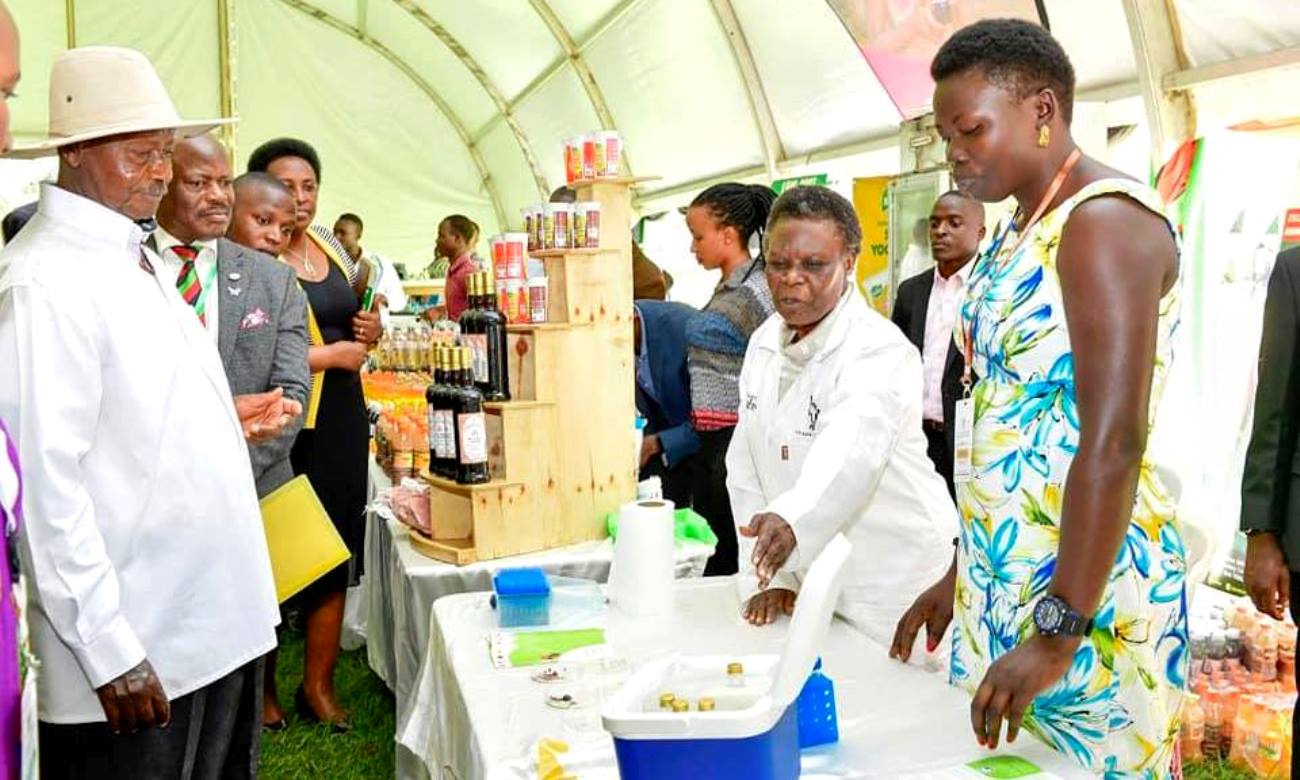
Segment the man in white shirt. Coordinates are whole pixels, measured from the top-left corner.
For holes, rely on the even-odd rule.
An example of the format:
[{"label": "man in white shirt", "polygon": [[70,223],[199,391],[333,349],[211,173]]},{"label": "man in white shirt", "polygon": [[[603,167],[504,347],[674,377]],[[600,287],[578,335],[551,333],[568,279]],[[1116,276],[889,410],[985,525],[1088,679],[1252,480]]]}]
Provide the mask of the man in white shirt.
[{"label": "man in white shirt", "polygon": [[258,660],[274,647],[278,608],[245,438],[215,346],[143,241],[169,180],[175,136],[204,132],[215,123],[181,121],[149,60],[131,49],[89,46],[58,55],[50,79],[50,137],[43,143],[15,151],[22,156],[59,155],[58,183],[43,185],[37,214],[0,256],[0,415],[15,434],[24,471],[22,564],[32,586],[30,613],[32,642],[41,665],[40,727],[42,778],[240,778],[256,776],[258,732],[235,726],[257,716]]},{"label": "man in white shirt", "polygon": [[351,213],[344,213],[338,217],[333,229],[335,235],[353,259],[359,263],[364,259],[370,262],[372,269],[378,269],[380,276],[377,285],[373,279],[370,283],[374,287],[380,302],[380,310],[386,320],[388,312],[400,312],[406,309],[407,299],[401,280],[394,265],[385,258],[373,252],[367,252],[359,243],[365,226],[360,217]]},{"label": "man in white shirt", "polygon": [[961,379],[965,363],[961,347],[954,338],[954,330],[966,292],[966,279],[985,233],[983,204],[956,190],[943,194],[934,204],[929,221],[929,240],[935,266],[904,281],[899,286],[892,319],[922,354],[923,374],[923,403],[922,424],[927,440],[929,456],[947,483],[950,495],[955,495],[953,480],[953,432],[951,423],[956,403],[963,393]]}]

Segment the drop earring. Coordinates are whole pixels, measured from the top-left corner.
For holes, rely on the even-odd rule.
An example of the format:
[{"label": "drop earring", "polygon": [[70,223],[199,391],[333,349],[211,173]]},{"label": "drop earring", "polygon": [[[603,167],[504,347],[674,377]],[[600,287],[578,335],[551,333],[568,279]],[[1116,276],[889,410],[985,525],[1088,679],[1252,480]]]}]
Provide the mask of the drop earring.
[{"label": "drop earring", "polygon": [[1050,127],[1047,125],[1042,125],[1039,130],[1037,145],[1041,148],[1045,148],[1049,146],[1050,140]]}]

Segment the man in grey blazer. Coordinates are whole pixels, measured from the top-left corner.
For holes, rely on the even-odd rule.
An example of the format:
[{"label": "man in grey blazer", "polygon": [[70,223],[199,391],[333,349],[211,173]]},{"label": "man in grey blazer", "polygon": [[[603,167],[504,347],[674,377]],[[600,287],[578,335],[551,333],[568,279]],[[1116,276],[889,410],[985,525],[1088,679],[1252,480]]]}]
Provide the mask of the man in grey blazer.
[{"label": "man in grey blazer", "polygon": [[173,179],[158,211],[159,228],[151,238],[182,298],[192,305],[215,342],[242,420],[250,413],[260,415],[261,423],[247,428],[250,457],[259,498],[293,478],[288,456],[300,427],[310,388],[306,299],[291,268],[268,256],[223,238],[232,215],[234,193],[231,169],[225,150],[210,134],[177,142],[173,160]]}]

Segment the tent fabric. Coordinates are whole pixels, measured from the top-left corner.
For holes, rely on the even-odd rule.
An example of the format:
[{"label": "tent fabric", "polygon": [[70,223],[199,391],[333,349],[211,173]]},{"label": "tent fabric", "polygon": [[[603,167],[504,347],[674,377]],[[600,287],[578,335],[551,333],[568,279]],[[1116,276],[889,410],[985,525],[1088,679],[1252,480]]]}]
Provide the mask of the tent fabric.
[{"label": "tent fabric", "polygon": [[[708,177],[767,178],[770,162],[781,175],[837,167],[834,158],[887,149],[900,117],[834,8],[825,0],[205,0],[7,0],[22,30],[23,83],[13,109],[14,132],[20,139],[44,134],[49,63],[70,39],[65,9],[74,9],[76,44],[108,43],[138,47],[154,60],[184,115],[219,115],[222,107],[220,6],[229,10],[235,112],[243,119],[234,135],[238,167],[257,144],[279,135],[299,135],[319,147],[325,170],[319,219],[329,223],[340,211],[357,211],[367,223],[364,243],[391,258],[420,268],[430,259],[437,222],[449,213],[463,213],[480,224],[484,236],[520,225],[520,211],[563,181],[561,143],[570,135],[599,128],[603,111],[624,136],[631,173],[662,177],[645,185],[641,202],[649,212],[661,210]],[[1190,65],[1205,65],[1300,44],[1300,15],[1280,13],[1274,0],[1176,0]],[[1081,91],[1137,82],[1132,47],[1121,0],[1045,2],[1051,26],[1076,63]],[[721,20],[726,7],[732,8],[758,75],[756,86],[742,77],[738,39],[728,37]],[[775,143],[765,144],[756,112],[755,89],[765,98],[776,133]],[[34,188],[5,182],[0,197],[11,206]],[[40,177],[50,170],[4,164],[5,175]],[[590,69],[596,89],[582,83],[581,68]]]}]

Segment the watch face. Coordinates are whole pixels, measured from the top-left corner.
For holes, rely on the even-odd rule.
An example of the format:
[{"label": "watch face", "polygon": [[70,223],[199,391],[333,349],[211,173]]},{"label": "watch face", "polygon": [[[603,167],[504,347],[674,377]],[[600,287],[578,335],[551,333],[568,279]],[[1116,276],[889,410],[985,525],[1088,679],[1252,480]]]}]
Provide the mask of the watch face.
[{"label": "watch face", "polygon": [[1062,606],[1056,598],[1046,597],[1039,601],[1034,610],[1034,620],[1039,633],[1049,636],[1055,635],[1060,632],[1064,616]]}]

